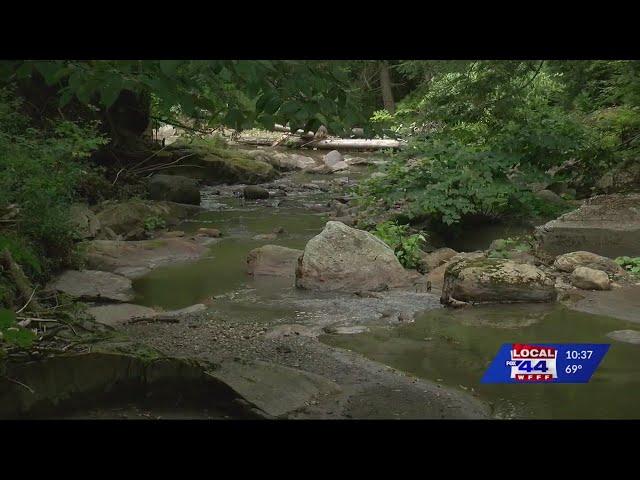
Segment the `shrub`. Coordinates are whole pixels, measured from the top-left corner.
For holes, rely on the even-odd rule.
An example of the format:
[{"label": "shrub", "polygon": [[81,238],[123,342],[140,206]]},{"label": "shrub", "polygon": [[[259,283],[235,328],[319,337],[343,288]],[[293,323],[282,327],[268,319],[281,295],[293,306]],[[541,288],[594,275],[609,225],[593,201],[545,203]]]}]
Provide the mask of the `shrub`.
[{"label": "shrub", "polygon": [[630,273],[635,276],[640,277],[640,257],[633,257],[623,256],[615,259],[616,264],[617,263]]},{"label": "shrub", "polygon": [[[20,113],[20,102],[7,90],[0,89],[0,212],[13,205],[17,215],[9,221],[0,224],[4,229],[11,228],[14,233],[8,236],[2,232],[5,243],[9,242],[15,251],[17,245],[28,246],[33,254],[28,258],[23,257],[31,274],[39,277],[51,270],[66,265],[73,249],[74,232],[70,222],[69,207],[78,195],[76,189],[84,173],[90,170],[86,160],[93,150],[107,141],[96,133],[96,125],[81,127],[69,121],[51,122],[46,130],[31,128],[29,119]],[[36,263],[33,255],[40,256]]]},{"label": "shrub", "polygon": [[160,217],[156,216],[152,216],[148,217],[144,220],[144,230],[148,232],[152,232],[156,230],[162,229],[166,227],[166,221]]},{"label": "shrub", "polygon": [[423,232],[412,234],[408,234],[408,225],[400,225],[394,222],[385,222],[378,225],[373,233],[393,249],[396,256],[402,265],[406,268],[415,268],[419,265],[421,252],[420,248],[426,241],[426,234]]}]

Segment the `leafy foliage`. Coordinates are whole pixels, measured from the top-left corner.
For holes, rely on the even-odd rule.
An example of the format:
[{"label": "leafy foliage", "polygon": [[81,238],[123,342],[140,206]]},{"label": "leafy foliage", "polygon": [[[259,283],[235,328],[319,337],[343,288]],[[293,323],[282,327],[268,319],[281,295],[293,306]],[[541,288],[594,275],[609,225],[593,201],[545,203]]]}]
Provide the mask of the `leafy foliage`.
[{"label": "leafy foliage", "polygon": [[408,225],[400,225],[394,222],[385,222],[377,225],[373,233],[393,249],[396,256],[402,265],[406,268],[416,268],[419,264],[420,260],[421,246],[426,242],[426,234],[423,232],[412,234],[408,234]]},{"label": "leafy foliage", "polygon": [[61,61],[27,61],[5,62],[1,65],[7,73],[21,79],[28,78],[36,73],[43,77],[47,85],[59,88],[57,99],[61,107],[73,100],[107,110],[114,105],[123,90],[128,90],[151,97],[156,116],[165,118],[187,117],[200,124],[216,127],[222,124],[237,129],[246,129],[257,125],[271,129],[275,123],[289,124],[293,128],[315,129],[323,123],[336,133],[345,132],[366,118],[360,111],[360,90],[350,83],[351,67],[350,62],[322,61],[217,60],[205,61],[171,60]]},{"label": "leafy foliage", "polygon": [[389,165],[384,176],[375,177],[364,183],[360,191],[364,205],[373,207],[383,211],[393,206],[400,207],[409,219],[418,219],[426,215],[443,224],[449,225],[459,222],[465,216],[477,214],[492,218],[512,213],[528,211],[539,202],[530,191],[520,187],[509,179],[508,174],[517,162],[514,156],[493,152],[484,146],[465,145],[460,142],[438,138],[414,142],[408,150],[396,156]]},{"label": "leafy foliage", "polygon": [[28,119],[20,113],[21,101],[7,90],[0,90],[0,212],[12,209],[18,213],[4,225],[15,227],[15,234],[0,235],[0,241],[22,260],[35,276],[39,276],[49,269],[63,265],[71,253],[75,234],[69,218],[69,206],[76,196],[76,187],[89,170],[86,160],[92,150],[105,143],[105,139],[95,132],[95,125],[83,126],[67,121],[53,122],[47,130],[33,128]]},{"label": "leafy foliage", "polygon": [[380,211],[394,207],[412,219],[430,216],[438,223],[450,226],[477,215],[493,218],[561,213],[562,207],[546,203],[532,194],[531,185],[565,180],[584,196],[606,170],[640,154],[640,115],[637,74],[640,70],[640,62],[578,62],[580,68],[572,71],[573,62],[510,61],[436,62],[399,62],[394,68],[416,84],[414,89],[401,100],[394,116],[384,111],[376,111],[370,120],[388,131],[411,137],[410,147],[396,157],[383,176],[373,180],[361,189],[362,203]]},{"label": "leafy foliage", "polygon": [[145,219],[143,224],[144,230],[148,232],[152,232],[156,230],[162,229],[166,227],[166,223],[164,219],[156,216],[152,216]]},{"label": "leafy foliage", "polygon": [[35,334],[30,330],[19,326],[16,321],[15,313],[10,310],[4,309],[0,309],[0,344],[4,343],[10,346],[14,346],[23,349],[27,349],[32,345],[36,338]]},{"label": "leafy foliage", "polygon": [[488,253],[488,258],[511,258],[513,253],[524,253],[531,252],[534,248],[534,239],[530,236],[520,236],[516,237],[511,237],[504,239],[500,239],[496,240],[492,243],[492,247]]},{"label": "leafy foliage", "polygon": [[640,257],[633,257],[623,256],[615,259],[615,262],[621,266],[627,271],[636,276],[640,277]]}]

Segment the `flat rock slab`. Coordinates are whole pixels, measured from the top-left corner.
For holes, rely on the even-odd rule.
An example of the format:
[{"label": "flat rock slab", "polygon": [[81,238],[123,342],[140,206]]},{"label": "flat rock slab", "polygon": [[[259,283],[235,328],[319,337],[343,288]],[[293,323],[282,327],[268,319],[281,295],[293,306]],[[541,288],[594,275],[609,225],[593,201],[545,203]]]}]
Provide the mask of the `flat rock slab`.
[{"label": "flat rock slab", "polygon": [[154,309],[144,306],[127,303],[122,304],[97,306],[88,308],[87,312],[94,317],[97,322],[111,326],[116,326],[125,324],[135,318],[146,317],[154,317],[157,313]]},{"label": "flat rock slab", "polygon": [[217,240],[204,237],[197,237],[197,239],[181,238],[171,238],[137,241],[123,241],[97,240],[87,243],[87,265],[93,269],[116,273],[129,278],[135,278],[145,275],[155,268],[173,263],[195,260],[203,256],[207,251],[206,245]]},{"label": "flat rock slab", "polygon": [[627,343],[636,344],[640,344],[640,331],[634,330],[617,330],[619,331],[614,331],[607,334],[608,337],[618,341]]},{"label": "flat rock slab", "polygon": [[320,396],[324,396],[337,393],[341,390],[338,385],[322,376],[291,368],[264,362],[244,363],[229,361],[221,364],[219,369],[213,370],[212,375],[226,383],[245,399],[273,417],[280,417],[305,407],[312,401]]},{"label": "flat rock slab", "polygon": [[196,304],[182,309],[169,311],[157,311],[149,307],[133,304],[126,303],[122,304],[94,306],[88,309],[88,313],[92,315],[96,321],[107,325],[114,326],[123,325],[137,319],[144,318],[152,321],[157,318],[160,319],[178,319],[181,317],[201,312],[207,309],[206,305],[202,304]]},{"label": "flat rock slab", "polygon": [[640,286],[630,286],[632,287],[616,288],[610,291],[592,291],[580,290],[580,296],[583,297],[572,302],[566,303],[567,307],[573,310],[599,315],[603,315],[624,320],[640,323]]},{"label": "flat rock slab", "polygon": [[106,301],[127,302],[133,300],[134,296],[131,280],[123,276],[108,272],[92,270],[67,270],[49,284],[49,288],[69,295],[76,298],[92,301]]},{"label": "flat rock slab", "polygon": [[640,194],[629,194],[625,195],[603,195],[591,198],[579,208],[545,224],[537,228],[536,235],[539,239],[541,248],[552,255],[557,255],[579,250],[591,252],[608,257],[613,258],[620,256],[640,256]]}]

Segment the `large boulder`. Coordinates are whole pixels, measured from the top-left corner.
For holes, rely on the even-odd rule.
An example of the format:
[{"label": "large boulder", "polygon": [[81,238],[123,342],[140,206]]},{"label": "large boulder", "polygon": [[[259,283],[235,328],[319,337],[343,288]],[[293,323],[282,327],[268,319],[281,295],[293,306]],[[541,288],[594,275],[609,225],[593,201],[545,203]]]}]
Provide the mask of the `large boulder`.
[{"label": "large boulder", "polygon": [[277,276],[294,277],[298,259],[303,252],[302,250],[288,248],[276,245],[266,245],[250,251],[247,257],[247,270],[250,275],[268,275]]},{"label": "large boulder", "polygon": [[323,164],[322,171],[329,173],[333,173],[338,171],[345,170],[349,168],[349,164],[345,161],[341,153],[336,150],[332,150],[323,157],[322,160]]},{"label": "large boulder", "polygon": [[608,257],[614,258],[625,255],[630,256],[640,256],[640,194],[616,194],[596,196],[585,202],[581,207],[545,224],[537,228],[536,236],[539,241],[541,249],[553,255],[558,255],[579,250],[592,252]]},{"label": "large boulder", "polygon": [[150,218],[160,218],[168,224],[174,224],[181,220],[201,210],[200,207],[172,202],[166,201],[148,201],[135,199],[123,202],[107,202],[102,205],[97,217],[102,227],[107,227],[119,235],[127,235],[131,232],[137,229],[144,231],[145,221]]},{"label": "large boulder", "polygon": [[586,267],[578,266],[573,271],[571,277],[571,281],[574,287],[586,290],[609,290],[611,287],[610,281],[608,275],[603,271]]},{"label": "large boulder", "polygon": [[590,252],[582,251],[577,251],[564,254],[557,257],[554,262],[554,267],[561,271],[571,273],[578,267],[586,267],[597,270],[600,270],[612,275],[620,275],[625,273],[624,269],[612,260],[608,258]]},{"label": "large boulder", "polygon": [[95,237],[100,229],[100,222],[95,214],[91,211],[87,205],[83,204],[73,204],[70,208],[70,217],[71,223],[79,239],[90,239]]},{"label": "large boulder", "polygon": [[325,291],[340,291],[353,292],[365,290],[377,290],[410,285],[411,281],[407,272],[398,261],[393,251],[381,240],[366,231],[356,229],[336,221],[329,221],[321,233],[308,241],[296,271],[296,286],[300,288]]},{"label": "large boulder", "polygon": [[172,175],[156,174],[151,179],[149,183],[149,195],[151,199],[158,200],[166,200],[179,203],[187,204],[200,205],[201,196],[199,187],[197,181],[191,178],[177,175]]},{"label": "large boulder", "polygon": [[250,185],[243,188],[243,196],[247,199],[268,199],[270,195],[268,190],[259,186]]},{"label": "large boulder", "polygon": [[342,155],[339,151],[335,150],[333,150],[324,155],[322,159],[322,160],[325,165],[329,167],[332,167],[337,164],[344,161],[344,159]]},{"label": "large boulder", "polygon": [[504,303],[527,302],[550,302],[555,300],[556,296],[554,285],[554,279],[533,265],[516,263],[510,260],[475,256],[461,258],[448,264],[445,273],[441,299],[442,304],[448,304],[457,301],[473,303]]},{"label": "large boulder", "polygon": [[291,154],[276,151],[260,150],[255,150],[247,152],[248,155],[257,160],[270,164],[280,170],[299,170],[312,168],[316,166],[316,162],[313,158],[295,153]]},{"label": "large boulder", "polygon": [[132,289],[132,283],[129,279],[119,275],[102,271],[84,270],[80,271],[74,270],[67,270],[49,284],[49,289],[64,293],[78,299],[90,301],[105,301],[128,302],[134,299],[134,293]]},{"label": "large boulder", "polygon": [[183,142],[178,142],[157,155],[154,159],[160,164],[169,164],[176,162],[163,170],[164,173],[180,175],[198,179],[210,184],[220,184],[224,183],[233,184],[241,183],[246,184],[255,184],[270,181],[279,175],[272,165],[261,160],[252,158],[244,151],[227,147],[208,145],[206,141],[187,144]]}]

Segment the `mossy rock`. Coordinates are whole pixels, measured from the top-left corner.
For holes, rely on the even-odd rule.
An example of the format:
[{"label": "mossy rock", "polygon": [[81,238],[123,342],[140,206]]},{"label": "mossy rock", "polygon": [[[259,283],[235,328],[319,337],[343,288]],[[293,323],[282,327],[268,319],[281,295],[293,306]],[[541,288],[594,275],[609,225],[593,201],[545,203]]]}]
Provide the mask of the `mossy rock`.
[{"label": "mossy rock", "polygon": [[167,164],[183,157],[181,161],[164,170],[163,173],[182,175],[199,179],[211,184],[228,183],[235,183],[254,184],[266,182],[275,178],[279,175],[272,165],[259,159],[255,159],[242,151],[210,143],[205,140],[189,142],[177,142],[158,155],[155,163],[162,164]]},{"label": "mossy rock", "polygon": [[180,220],[200,211],[200,207],[191,205],[182,204],[166,201],[153,201],[137,199],[133,199],[125,202],[106,202],[100,206],[100,210],[96,215],[102,227],[107,227],[117,234],[125,235],[136,229],[144,229],[147,219],[152,218],[157,218],[161,219],[168,224],[176,224]]},{"label": "mossy rock", "polygon": [[556,296],[553,278],[534,266],[529,264],[517,263],[506,259],[479,257],[463,258],[450,262],[445,271],[441,301],[447,305],[453,299],[464,302],[477,303],[551,302],[555,300]]}]

